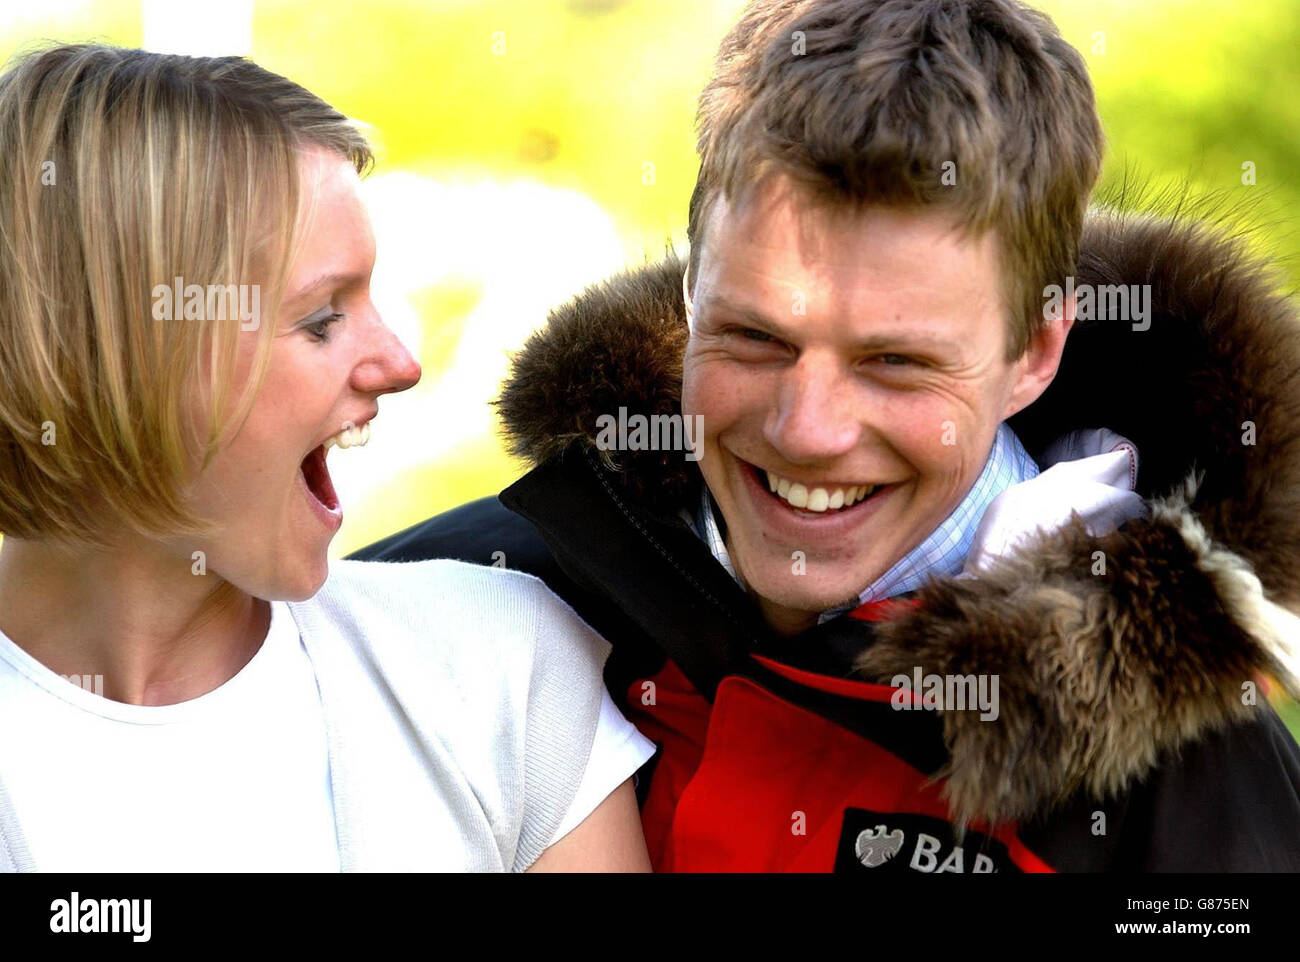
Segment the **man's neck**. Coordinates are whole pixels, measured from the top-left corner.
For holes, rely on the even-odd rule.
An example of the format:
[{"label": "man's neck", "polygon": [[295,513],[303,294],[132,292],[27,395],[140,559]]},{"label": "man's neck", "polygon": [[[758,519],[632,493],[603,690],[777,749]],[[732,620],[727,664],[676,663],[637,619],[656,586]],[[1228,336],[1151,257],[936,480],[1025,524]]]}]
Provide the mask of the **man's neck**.
[{"label": "man's neck", "polygon": [[754,596],[764,621],[775,633],[783,637],[793,637],[811,629],[818,623],[818,613],[785,607],[755,594]]}]

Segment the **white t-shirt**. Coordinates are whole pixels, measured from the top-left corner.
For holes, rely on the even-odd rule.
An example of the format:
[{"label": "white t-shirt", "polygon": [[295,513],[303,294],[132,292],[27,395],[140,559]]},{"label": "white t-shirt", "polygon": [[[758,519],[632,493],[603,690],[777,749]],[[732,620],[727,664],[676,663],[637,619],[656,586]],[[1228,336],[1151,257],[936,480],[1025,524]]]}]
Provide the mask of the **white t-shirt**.
[{"label": "white t-shirt", "polygon": [[[340,867],[323,708],[312,664],[287,605],[273,601],[271,625],[264,643],[245,667],[218,689],[180,704],[152,707],[114,702],[61,678],[0,633],[0,773],[38,872],[338,871]],[[605,692],[592,753],[579,789],[554,839],[567,834],[654,752],[654,747],[618,711]]]}]

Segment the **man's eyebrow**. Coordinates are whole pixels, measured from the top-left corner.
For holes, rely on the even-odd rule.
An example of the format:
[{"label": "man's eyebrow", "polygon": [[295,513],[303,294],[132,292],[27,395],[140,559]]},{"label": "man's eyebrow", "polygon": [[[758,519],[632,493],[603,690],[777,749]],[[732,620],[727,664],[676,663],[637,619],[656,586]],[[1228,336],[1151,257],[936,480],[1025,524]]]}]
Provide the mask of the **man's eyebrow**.
[{"label": "man's eyebrow", "polygon": [[[868,351],[895,348],[926,350],[938,350],[952,347],[951,339],[924,331],[900,329],[870,335],[855,342],[857,350]],[[738,317],[746,322],[767,330],[787,340],[793,339],[794,335],[783,325],[759,310],[730,300],[721,295],[705,296],[702,306],[706,315],[716,309]]]},{"label": "man's eyebrow", "polygon": [[305,284],[285,296],[284,303],[288,304],[295,303],[318,291],[326,288],[359,282],[364,279],[364,275],[354,272],[329,272],[317,276]]}]

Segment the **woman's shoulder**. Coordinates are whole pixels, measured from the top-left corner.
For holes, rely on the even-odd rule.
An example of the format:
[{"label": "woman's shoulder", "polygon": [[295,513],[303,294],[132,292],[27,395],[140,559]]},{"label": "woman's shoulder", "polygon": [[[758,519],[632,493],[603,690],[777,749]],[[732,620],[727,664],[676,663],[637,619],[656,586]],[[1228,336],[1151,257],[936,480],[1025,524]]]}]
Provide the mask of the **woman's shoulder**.
[{"label": "woman's shoulder", "polygon": [[532,604],[550,592],[542,580],[528,573],[502,567],[487,566],[453,559],[435,559],[397,562],[342,559],[331,562],[329,576],[321,591],[365,598],[382,598],[389,602],[402,600],[436,606],[472,604],[485,597]]},{"label": "woman's shoulder", "polygon": [[417,785],[429,772],[442,773],[430,790],[459,794],[452,808],[486,815],[484,830],[498,844],[504,866],[530,865],[554,836],[578,789],[599,723],[607,644],[538,578],[522,572],[455,561],[378,562],[346,560],[333,562],[326,583],[310,600],[288,603],[300,628],[330,710],[357,732],[349,744],[384,746],[382,751],[362,752],[349,760],[353,795],[364,791],[370,805],[381,808],[393,797],[393,766],[406,756],[393,746],[405,743],[419,763],[410,780]]},{"label": "woman's shoulder", "polygon": [[555,639],[588,639],[595,634],[578,615],[540,579],[525,572],[446,559],[399,562],[344,560],[331,562],[329,578],[315,597],[297,605],[314,608],[328,619],[360,627],[379,626],[390,637],[394,626],[409,629],[398,633],[423,639],[472,635],[483,646],[543,646]]}]

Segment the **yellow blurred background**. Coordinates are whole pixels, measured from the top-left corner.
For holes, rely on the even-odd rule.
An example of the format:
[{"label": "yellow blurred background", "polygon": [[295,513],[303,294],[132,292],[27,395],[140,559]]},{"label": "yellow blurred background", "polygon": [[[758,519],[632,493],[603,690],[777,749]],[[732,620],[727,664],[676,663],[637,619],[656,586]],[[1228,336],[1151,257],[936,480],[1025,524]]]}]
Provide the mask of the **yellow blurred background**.
[{"label": "yellow blurred background", "polygon": [[[383,399],[370,445],[330,459],[347,518],[332,550],[337,557],[466,500],[497,492],[525,470],[503,453],[489,404],[507,370],[508,356],[557,304],[623,266],[659,257],[670,242],[684,249],[687,205],[696,172],[693,126],[696,95],[706,79],[715,47],[742,4],[739,0],[371,0],[364,4],[326,0],[231,0],[198,4],[160,0],[49,0],[34,4],[7,2],[0,12],[0,53],[6,56],[41,40],[89,40],[188,54],[244,54],[300,83],[368,126],[379,160],[365,187],[379,245],[373,292],[380,310],[424,366],[424,380],[411,392]],[[1295,279],[1300,242],[1292,227],[1300,201],[1300,57],[1300,5],[1293,0],[1143,0],[1039,2],[1089,62],[1108,138],[1106,182],[1136,170],[1159,184],[1182,182],[1257,202],[1267,242]],[[1245,163],[1254,164],[1256,184],[1241,183]]]}]

